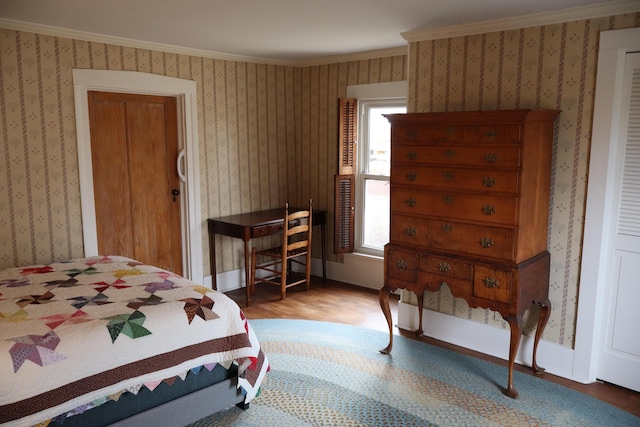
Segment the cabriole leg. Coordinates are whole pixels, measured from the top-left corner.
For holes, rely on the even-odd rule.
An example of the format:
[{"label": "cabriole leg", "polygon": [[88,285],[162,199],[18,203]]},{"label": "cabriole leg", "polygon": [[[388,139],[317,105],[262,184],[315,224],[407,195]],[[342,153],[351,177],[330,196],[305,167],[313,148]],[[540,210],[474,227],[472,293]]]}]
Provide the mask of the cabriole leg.
[{"label": "cabriole leg", "polygon": [[522,333],[522,316],[511,316],[504,319],[510,324],[510,344],[509,351],[508,374],[508,383],[506,391],[505,390],[506,395],[514,399],[518,397],[518,393],[513,385],[513,373],[514,363]]},{"label": "cabriole leg", "polygon": [[391,352],[393,344],[393,333],[392,318],[389,303],[389,298],[391,291],[391,289],[385,285],[380,289],[379,294],[379,298],[380,306],[384,314],[389,330],[389,344],[383,349],[379,351],[384,354],[388,354]]}]

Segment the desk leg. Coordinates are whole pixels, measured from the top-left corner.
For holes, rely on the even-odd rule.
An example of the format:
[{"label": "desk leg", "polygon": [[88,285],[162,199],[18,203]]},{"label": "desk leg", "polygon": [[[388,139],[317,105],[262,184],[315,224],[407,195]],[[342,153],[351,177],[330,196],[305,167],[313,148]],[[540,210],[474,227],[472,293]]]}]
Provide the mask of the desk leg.
[{"label": "desk leg", "polygon": [[321,231],[322,261],[322,274],[323,280],[326,280],[326,262],[327,258],[326,247],[326,227],[324,223],[322,223],[321,226]]},{"label": "desk leg", "polygon": [[250,301],[251,288],[250,277],[250,271],[249,248],[249,241],[245,239],[244,244],[244,250],[245,272],[245,277],[246,299],[246,306],[249,307]]},{"label": "desk leg", "polygon": [[210,258],[210,266],[212,281],[212,289],[217,291],[217,271],[216,267],[215,244],[215,234],[209,231],[209,236]]}]

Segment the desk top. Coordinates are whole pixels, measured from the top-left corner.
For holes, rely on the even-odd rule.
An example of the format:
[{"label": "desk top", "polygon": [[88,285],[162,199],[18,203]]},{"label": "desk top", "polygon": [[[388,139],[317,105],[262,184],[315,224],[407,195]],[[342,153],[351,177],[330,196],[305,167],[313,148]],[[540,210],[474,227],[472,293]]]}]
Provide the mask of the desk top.
[{"label": "desk top", "polygon": [[[258,225],[267,225],[271,223],[276,223],[282,221],[284,209],[281,208],[237,214],[221,217],[208,219],[208,222],[222,224],[222,223],[229,224],[239,225],[248,227]],[[313,209],[313,215],[314,219],[325,216],[326,211]],[[289,207],[289,213],[296,212],[307,208],[293,207]]]}]

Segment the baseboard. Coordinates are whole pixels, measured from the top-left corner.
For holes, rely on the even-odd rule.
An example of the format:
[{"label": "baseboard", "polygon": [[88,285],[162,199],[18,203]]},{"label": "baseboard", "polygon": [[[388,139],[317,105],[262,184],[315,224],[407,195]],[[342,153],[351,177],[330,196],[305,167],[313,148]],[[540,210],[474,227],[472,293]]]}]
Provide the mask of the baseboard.
[{"label": "baseboard", "polygon": [[[383,284],[383,263],[381,258],[364,255],[353,254],[345,255],[345,262],[341,263],[326,261],[327,278],[371,289],[379,290]],[[217,288],[219,291],[226,292],[244,287],[245,278],[244,273],[244,269],[238,269],[217,274]],[[312,276],[322,277],[322,261],[316,258],[312,258]],[[211,275],[204,277],[204,286],[211,288],[212,284]]]},{"label": "baseboard", "polygon": [[[423,309],[423,325],[424,335],[501,359],[508,360],[508,355],[510,336],[510,331],[458,317]],[[587,383],[583,378],[574,378],[573,371],[574,350],[547,341],[541,340],[538,347],[537,363],[549,373],[578,382]],[[417,306],[399,301],[397,326],[402,329],[409,330],[417,330],[419,319]],[[516,363],[531,367],[534,338],[523,335],[516,358]]]}]

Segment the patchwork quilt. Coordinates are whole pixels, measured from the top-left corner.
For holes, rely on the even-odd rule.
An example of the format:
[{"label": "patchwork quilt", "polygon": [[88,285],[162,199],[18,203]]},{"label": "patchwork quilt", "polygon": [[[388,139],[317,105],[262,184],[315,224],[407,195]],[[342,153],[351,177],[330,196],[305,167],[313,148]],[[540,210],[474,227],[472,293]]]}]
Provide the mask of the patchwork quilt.
[{"label": "patchwork quilt", "polygon": [[255,396],[268,368],[268,362],[254,333],[239,307],[225,295],[194,283],[170,272],[123,257],[106,256],[79,259],[66,262],[10,269],[0,271],[0,425],[33,425],[127,390],[135,390],[202,366],[237,363],[241,375],[238,385],[246,390],[246,403]]}]

